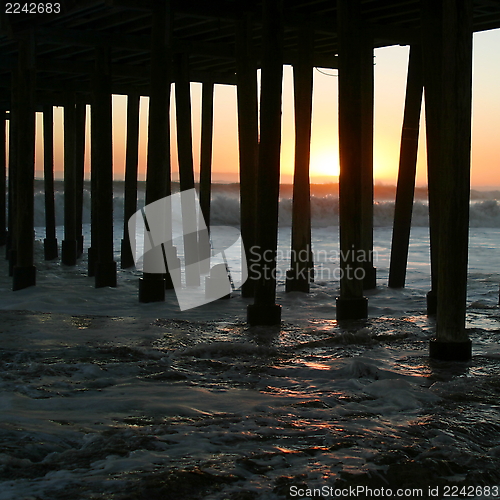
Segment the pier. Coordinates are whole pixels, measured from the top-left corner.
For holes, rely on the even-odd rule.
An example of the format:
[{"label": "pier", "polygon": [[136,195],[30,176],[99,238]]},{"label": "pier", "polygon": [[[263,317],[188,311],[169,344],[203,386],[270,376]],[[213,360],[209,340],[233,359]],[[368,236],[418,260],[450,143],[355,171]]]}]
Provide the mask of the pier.
[{"label": "pier", "polygon": [[[37,272],[34,254],[34,164],[36,140],[43,143],[46,236],[43,243],[45,260],[61,259],[61,265],[74,266],[85,251],[88,255],[88,275],[97,287],[118,287],[117,268],[133,267],[127,222],[137,209],[139,105],[141,95],[149,97],[146,205],[171,195],[170,116],[176,121],[181,192],[195,188],[193,147],[191,115],[190,82],[202,83],[202,132],[199,199],[208,230],[188,233],[184,238],[188,285],[198,285],[205,270],[200,242],[209,240],[214,93],[216,85],[234,85],[237,89],[241,234],[248,258],[252,247],[258,251],[257,268],[266,261],[271,273],[251,273],[240,293],[253,299],[247,318],[249,325],[276,325],[282,320],[282,310],[276,299],[275,257],[277,249],[283,65],[293,66],[296,128],[291,259],[285,290],[308,293],[313,274],[309,174],[314,67],[338,70],[340,176],[339,181],[340,266],[342,274],[336,308],[337,321],[365,319],[369,313],[365,291],[379,286],[373,260],[362,262],[362,273],[350,272],[360,267],[356,252],[373,255],[373,146],[374,101],[373,50],[390,45],[410,45],[390,267],[389,287],[400,288],[405,286],[419,134],[426,134],[430,228],[431,284],[427,300],[427,314],[437,316],[436,338],[429,343],[430,357],[447,360],[468,360],[473,352],[465,327],[469,214],[472,68],[472,34],[477,31],[500,28],[500,4],[489,0],[413,0],[380,2],[376,0],[262,0],[253,1],[145,0],[83,0],[54,2],[46,12],[0,12],[0,245],[5,246],[14,292],[36,285]],[[127,95],[127,122],[124,227],[113,228],[112,95]],[[64,239],[57,242],[54,206],[53,106],[64,107]],[[173,284],[167,267],[164,273],[144,272],[138,287],[139,302],[161,302]],[[82,230],[86,120],[91,123],[91,241],[83,241]],[[121,262],[114,261],[113,230],[122,230]],[[35,113],[43,113],[43,138],[35,137]],[[175,116],[170,107],[172,83],[175,87]],[[423,95],[425,99],[425,124],[420,122]],[[163,248],[163,253],[175,253],[175,248]],[[183,216],[188,219],[189,207],[183,207]]]}]

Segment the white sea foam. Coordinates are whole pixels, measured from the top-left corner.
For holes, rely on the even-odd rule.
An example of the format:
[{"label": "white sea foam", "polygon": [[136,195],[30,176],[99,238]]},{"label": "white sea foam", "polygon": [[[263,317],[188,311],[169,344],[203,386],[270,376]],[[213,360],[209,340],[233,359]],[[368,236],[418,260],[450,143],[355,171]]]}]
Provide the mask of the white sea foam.
[{"label": "white sea foam", "polygon": [[[373,232],[379,288],[368,292],[370,319],[338,325],[334,315],[339,282],[320,274],[321,269],[339,264],[323,257],[338,249],[338,226],[334,225],[335,199],[323,197],[313,203],[317,225],[313,231],[317,278],[309,294],[285,293],[283,280],[278,284],[278,301],[283,307],[282,327],[246,327],[246,307],[251,301],[238,296],[181,313],[172,292],[168,292],[165,303],[138,304],[137,292],[139,273],[133,270],[118,270],[118,288],[95,289],[93,279],[87,277],[85,257],[73,268],[42,260],[43,229],[38,227],[36,248],[37,286],[12,293],[5,260],[0,260],[0,443],[0,500],[23,498],[78,498],[89,497],[107,499],[182,498],[282,500],[292,485],[314,487],[366,484],[376,487],[427,487],[439,484],[488,485],[500,484],[500,421],[498,409],[498,370],[500,366],[497,259],[500,248],[500,229],[477,227],[470,230],[469,291],[467,320],[475,357],[467,364],[429,362],[426,350],[436,324],[425,316],[425,296],[430,284],[428,227],[412,227],[406,289],[394,290],[386,288],[390,256],[391,228],[383,224]],[[233,192],[216,196],[213,206],[214,219],[233,224],[239,203]],[[472,204],[484,220],[496,220],[495,206],[490,199]],[[286,256],[290,243],[290,229],[283,224],[279,232],[279,252]],[[115,212],[115,254],[118,262],[122,225],[118,208]],[[381,202],[376,208],[378,221],[390,221],[391,202]],[[282,218],[291,206],[282,200]],[[278,265],[284,270],[290,265],[285,257]],[[418,201],[422,217],[426,217],[424,202]],[[83,227],[88,245],[89,224]]]},{"label": "white sea foam", "polygon": [[[237,191],[219,188],[213,193],[211,209],[211,222],[215,225],[239,225],[239,201]],[[476,196],[470,206],[470,227],[483,227],[500,228],[500,202],[495,199],[481,199]],[[314,227],[326,227],[338,224],[338,197],[334,195],[312,195],[311,200],[312,223]],[[390,200],[376,200],[374,206],[374,226],[379,227],[391,227],[393,223],[395,202]],[[416,227],[428,227],[428,208],[426,200],[416,199],[413,206],[412,225]],[[44,197],[42,190],[35,192],[35,226],[41,226],[45,224]],[[284,196],[280,201],[280,223],[285,226],[291,224],[292,214],[292,202],[290,197]],[[56,219],[57,225],[63,224],[64,216],[64,196],[62,190],[56,190],[55,195]],[[119,189],[115,189],[114,202],[114,213],[116,219],[122,219],[124,211],[124,201],[123,192]],[[84,192],[83,215],[83,222],[90,223],[90,194],[88,188]],[[140,190],[138,200],[138,207],[144,206],[144,192]]]}]

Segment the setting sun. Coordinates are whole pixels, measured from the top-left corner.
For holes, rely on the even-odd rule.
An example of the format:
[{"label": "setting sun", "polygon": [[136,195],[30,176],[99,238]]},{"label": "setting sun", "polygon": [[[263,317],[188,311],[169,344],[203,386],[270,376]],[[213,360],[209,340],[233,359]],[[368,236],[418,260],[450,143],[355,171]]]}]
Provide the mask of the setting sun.
[{"label": "setting sun", "polygon": [[[322,151],[317,153],[313,152],[311,154],[311,162],[310,171],[311,177],[338,177],[339,173],[339,168],[338,153],[335,151]],[[335,179],[329,179],[332,181]]]}]

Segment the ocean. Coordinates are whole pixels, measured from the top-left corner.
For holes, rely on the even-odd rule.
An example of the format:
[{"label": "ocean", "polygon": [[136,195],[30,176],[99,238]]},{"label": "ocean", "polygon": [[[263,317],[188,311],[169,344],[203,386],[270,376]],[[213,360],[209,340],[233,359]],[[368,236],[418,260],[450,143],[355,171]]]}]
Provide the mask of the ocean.
[{"label": "ocean", "polygon": [[[378,288],[369,292],[369,319],[338,323],[335,319],[335,302],[339,284],[331,270],[338,266],[338,201],[334,186],[320,186],[313,189],[313,246],[316,258],[316,278],[310,294],[285,293],[282,278],[278,285],[278,302],[284,307],[280,327],[250,327],[245,323],[247,300],[236,291],[230,300],[221,300],[181,313],[174,292],[168,291],[165,303],[138,304],[138,270],[119,270],[117,288],[94,289],[94,279],[86,277],[86,256],[73,269],[43,260],[43,227],[36,228],[37,286],[12,293],[6,260],[0,260],[0,499],[153,499],[265,500],[360,497],[439,498],[490,498],[500,496],[499,325],[500,192],[472,194],[467,326],[473,345],[473,359],[466,363],[437,362],[428,359],[428,343],[435,330],[435,319],[425,317],[425,297],[430,285],[428,218],[425,191],[416,191],[406,289],[387,289],[394,189],[386,186],[376,188],[374,243]],[[238,201],[236,185],[214,185],[211,223],[215,225],[238,225]],[[291,210],[290,187],[283,188],[280,204],[279,248],[281,277],[288,266]],[[115,183],[115,253],[119,262],[123,204],[122,183]],[[35,217],[38,226],[43,224],[43,194],[36,194]],[[85,194],[84,231],[88,245],[89,223],[89,195]],[[63,197],[56,193],[58,224],[62,221]]]}]

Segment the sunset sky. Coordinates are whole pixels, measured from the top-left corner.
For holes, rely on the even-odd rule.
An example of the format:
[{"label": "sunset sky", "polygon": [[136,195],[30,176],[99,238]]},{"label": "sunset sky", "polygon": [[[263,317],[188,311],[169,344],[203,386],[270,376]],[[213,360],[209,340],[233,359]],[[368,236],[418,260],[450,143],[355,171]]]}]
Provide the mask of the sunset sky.
[{"label": "sunset sky", "polygon": [[[500,29],[474,34],[473,129],[472,156],[472,185],[476,187],[500,186],[500,61],[498,57],[500,50]],[[396,181],[399,156],[399,149],[409,48],[396,46],[375,50],[375,115],[374,168],[375,182],[393,185]],[[314,97],[311,154],[311,182],[336,182],[338,174],[337,82],[336,70],[319,70],[314,69]],[[217,85],[215,89],[213,167],[215,180],[237,181],[238,168],[237,122],[236,109],[236,91],[234,87]],[[285,65],[283,90],[282,169],[282,182],[290,182],[293,174],[294,130],[292,68]],[[113,102],[114,124],[114,171],[117,179],[123,178],[124,170],[126,119],[126,96],[115,96]],[[193,147],[195,167],[199,163],[201,84],[192,84]],[[143,180],[146,166],[148,98],[141,98],[140,156],[139,171]],[[63,171],[62,138],[62,109],[57,109],[55,115],[55,171]],[[425,134],[421,132],[420,137],[417,184],[422,185],[426,183],[425,161]],[[171,156],[173,172],[177,171],[177,154],[175,140],[175,120],[172,120]],[[41,140],[37,140],[37,176],[40,177],[43,169]],[[37,118],[37,135],[41,138],[41,116]],[[175,116],[173,96],[173,90],[171,116]],[[87,171],[89,167],[89,157],[87,153]]]}]

